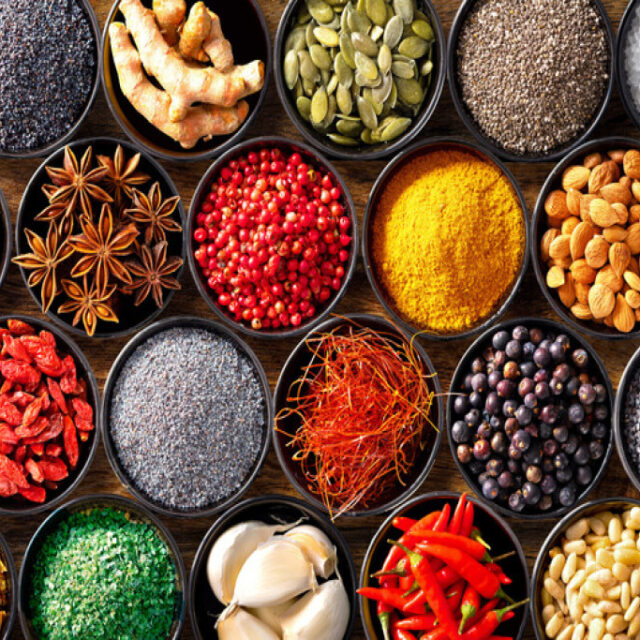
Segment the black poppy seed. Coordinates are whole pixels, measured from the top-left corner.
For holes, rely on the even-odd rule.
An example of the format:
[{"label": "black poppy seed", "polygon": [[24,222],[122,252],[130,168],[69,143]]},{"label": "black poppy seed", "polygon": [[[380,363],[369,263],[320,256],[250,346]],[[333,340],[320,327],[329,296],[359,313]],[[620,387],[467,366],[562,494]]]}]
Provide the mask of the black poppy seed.
[{"label": "black poppy seed", "polygon": [[110,430],[119,460],[136,487],[153,501],[171,509],[187,510],[200,509],[225,499],[238,490],[251,471],[260,453],[265,434],[265,401],[263,389],[252,362],[228,339],[203,329],[173,328],[155,335],[138,347],[125,363],[115,385],[110,408]]},{"label": "black poppy seed", "polygon": [[80,3],[75,0],[13,0],[0,3],[0,112],[0,149],[9,152],[19,152],[43,147],[69,132],[86,106],[94,82],[96,71],[97,47],[89,19]]}]

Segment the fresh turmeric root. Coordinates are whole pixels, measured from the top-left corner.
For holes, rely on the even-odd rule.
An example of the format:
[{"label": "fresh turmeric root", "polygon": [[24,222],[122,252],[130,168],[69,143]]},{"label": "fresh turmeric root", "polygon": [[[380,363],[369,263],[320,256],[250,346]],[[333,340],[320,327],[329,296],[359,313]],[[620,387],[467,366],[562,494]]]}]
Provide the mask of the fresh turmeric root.
[{"label": "fresh turmeric root", "polygon": [[193,148],[200,139],[208,140],[217,135],[227,135],[237,130],[247,117],[249,107],[246,101],[241,101],[234,107],[228,108],[211,105],[204,105],[189,108],[184,119],[179,122],[172,122],[169,116],[171,98],[167,93],[157,88],[146,76],[143,70],[140,55],[132,43],[126,25],[116,22],[110,25],[109,34],[111,50],[121,89],[134,108],[154,126],[181,145],[185,149]]},{"label": "fresh turmeric root", "polygon": [[191,105],[197,102],[229,107],[244,97],[260,90],[264,83],[264,64],[260,61],[254,61],[246,65],[232,66],[225,74],[214,68],[208,67],[202,68],[188,63],[166,43],[159,29],[153,12],[145,8],[139,0],[121,0],[119,7],[125,17],[128,28],[137,46],[142,63],[149,74],[155,77],[170,96],[171,100],[169,115],[171,122],[178,122],[185,118]]},{"label": "fresh turmeric root", "polygon": [[233,54],[230,42],[224,36],[222,31],[219,17],[211,11],[209,11],[211,21],[211,25],[208,37],[203,44],[203,49],[216,69],[224,72],[230,69],[234,64]]},{"label": "fresh turmeric root", "polygon": [[208,62],[209,58],[203,49],[203,45],[209,36],[211,29],[211,16],[204,2],[198,2],[192,6],[188,17],[181,30],[178,49],[183,58],[188,59],[196,60],[200,62]]},{"label": "fresh turmeric root", "polygon": [[172,46],[178,42],[179,33],[179,29],[184,21],[186,14],[186,5],[185,0],[153,0],[152,8],[161,31],[167,43]]}]

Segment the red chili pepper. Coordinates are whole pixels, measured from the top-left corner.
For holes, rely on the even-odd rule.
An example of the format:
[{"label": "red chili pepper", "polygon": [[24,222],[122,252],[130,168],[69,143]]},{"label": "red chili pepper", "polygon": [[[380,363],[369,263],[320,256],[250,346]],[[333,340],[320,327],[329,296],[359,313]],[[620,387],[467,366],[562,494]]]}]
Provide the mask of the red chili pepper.
[{"label": "red chili pepper", "polygon": [[392,524],[394,527],[404,532],[407,532],[419,522],[416,520],[411,518],[400,516],[398,516],[393,519]]},{"label": "red chili pepper", "polygon": [[360,595],[377,602],[381,602],[393,608],[409,613],[422,614],[426,612],[423,604],[411,610],[403,609],[408,601],[402,597],[402,593],[399,589],[367,587],[363,587],[356,592]]},{"label": "red chili pepper", "polygon": [[[445,531],[448,529],[448,525],[451,509],[449,503],[446,503],[442,510],[438,519],[433,528],[434,531]],[[426,528],[425,526],[420,528]]]},{"label": "red chili pepper", "polygon": [[479,610],[481,601],[479,593],[477,591],[472,585],[468,584],[465,590],[460,608],[460,611],[462,616],[458,630],[459,633],[462,634],[468,620],[474,617]]},{"label": "red chili pepper", "polygon": [[467,494],[465,492],[461,494],[452,518],[448,528],[448,532],[452,534],[459,534],[462,524]]},{"label": "red chili pepper", "polygon": [[399,578],[398,583],[398,588],[402,590],[405,597],[418,590],[419,588],[412,573],[410,573],[407,575]]},{"label": "red chili pepper", "polygon": [[416,615],[397,621],[394,625],[398,628],[410,630],[431,630],[437,622],[437,617],[432,613],[428,613],[421,615]]},{"label": "red chili pepper", "polygon": [[[451,586],[461,578],[454,570],[447,566],[446,566],[436,572],[436,580],[442,589],[446,589]],[[426,604],[426,598],[424,593],[421,589],[409,600],[407,606],[413,608]]]},{"label": "red chili pepper", "polygon": [[474,507],[472,501],[467,501],[464,512],[460,535],[467,537],[469,537],[473,528],[474,514]]},{"label": "red chili pepper", "polygon": [[508,585],[512,583],[512,579],[507,576],[499,565],[495,562],[491,562],[485,566],[495,575],[496,575],[499,581],[503,585]]},{"label": "red chili pepper", "polygon": [[465,580],[460,580],[449,588],[445,593],[448,601],[449,607],[452,612],[456,612],[460,605],[464,592],[465,584]]},{"label": "red chili pepper", "polygon": [[466,553],[476,560],[481,560],[484,558],[488,558],[486,550],[481,544],[467,537],[452,534],[447,532],[425,531],[418,531],[409,535],[421,540],[416,542],[416,547],[421,548],[430,544],[436,544],[458,549]]},{"label": "red chili pepper", "polygon": [[513,610],[518,607],[528,602],[528,599],[520,602],[515,603],[501,609],[495,609],[487,613],[473,626],[466,632],[460,636],[461,640],[485,640],[489,638],[503,620],[508,620],[514,616]]},{"label": "red chili pepper", "polygon": [[394,626],[392,629],[393,636],[393,640],[415,640],[415,636],[408,631],[404,629]]}]

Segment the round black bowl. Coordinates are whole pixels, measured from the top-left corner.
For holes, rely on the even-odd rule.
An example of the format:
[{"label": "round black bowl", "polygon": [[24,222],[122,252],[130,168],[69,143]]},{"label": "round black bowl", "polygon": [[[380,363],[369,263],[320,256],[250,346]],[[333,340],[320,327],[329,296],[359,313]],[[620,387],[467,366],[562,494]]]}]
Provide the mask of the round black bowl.
[{"label": "round black bowl", "polygon": [[548,640],[544,631],[545,625],[542,619],[542,612],[541,593],[544,577],[549,561],[549,552],[553,547],[558,545],[566,529],[582,517],[592,516],[599,512],[608,510],[617,511],[636,506],[640,506],[640,501],[634,498],[626,497],[610,497],[593,500],[576,507],[556,524],[546,538],[539,551],[535,563],[531,580],[531,600],[529,605],[533,628],[537,640]]},{"label": "round black bowl", "polygon": [[[48,205],[48,201],[41,189],[42,185],[50,182],[46,169],[47,165],[62,166],[64,149],[60,148],[45,160],[32,176],[24,192],[17,215],[15,229],[16,254],[26,253],[30,251],[24,232],[26,225],[42,237],[46,237],[48,223],[44,222],[34,221],[34,216]],[[138,308],[132,304],[123,304],[119,314],[120,320],[118,324],[100,321],[93,337],[98,338],[122,337],[135,332],[154,319],[166,308],[174,294],[173,290],[165,291],[163,308],[158,309],[150,296]],[[101,137],[74,141],[68,145],[79,159],[89,145],[93,146],[94,154],[112,155],[120,144],[128,158],[141,151],[137,146],[124,140],[106,137]],[[151,176],[151,180],[140,188],[146,192],[154,182],[158,181],[164,198],[180,195],[170,176],[155,159],[143,153],[140,160],[139,170]],[[183,203],[179,201],[176,212],[183,230],[181,233],[167,233],[168,255],[178,255],[185,261],[185,234],[186,220]],[[58,315],[55,311],[60,303],[62,298],[56,298],[47,313],[47,317],[70,333],[82,337],[88,337],[80,323],[74,327],[71,323],[73,314]],[[39,285],[34,289],[27,285],[28,273],[24,268],[19,267],[25,285],[39,310],[41,306]],[[184,269],[184,265],[173,275],[179,280]]]},{"label": "round black bowl", "polygon": [[44,147],[16,152],[2,151],[0,148],[0,157],[22,159],[45,156],[50,154],[70,140],[75,136],[87,117],[91,110],[97,94],[102,72],[102,62],[100,52],[101,35],[97,18],[91,3],[89,0],[78,0],[83,9],[89,21],[95,44],[95,59],[94,76],[92,88],[83,111],[69,131],[63,136],[51,142]]},{"label": "round black bowl", "polygon": [[[240,0],[239,4],[206,0],[205,4],[218,14],[225,37],[231,42],[236,64],[245,64],[256,59],[262,60],[264,64],[264,85],[260,91],[246,98],[249,105],[249,113],[245,121],[234,133],[224,136],[216,136],[208,141],[201,140],[191,149],[186,149],[157,129],[135,110],[121,90],[110,49],[109,28],[114,21],[124,22],[124,18],[118,9],[120,0],[115,1],[105,23],[100,56],[102,60],[102,83],[109,108],[122,129],[131,140],[159,158],[170,161],[195,161],[213,158],[230,148],[245,136],[261,110],[269,85],[271,70],[271,39],[263,12],[257,0]],[[196,0],[188,0],[186,4],[188,12]],[[145,6],[151,7],[151,0],[142,0]]]},{"label": "round black bowl", "polygon": [[[188,240],[187,245],[187,255],[191,273],[200,294],[218,318],[233,328],[255,338],[268,339],[284,339],[302,335],[318,324],[329,315],[344,295],[354,274],[357,260],[359,235],[357,213],[348,186],[335,167],[315,150],[304,143],[277,136],[263,136],[240,143],[215,160],[199,182],[192,199],[189,212],[186,232]],[[345,210],[351,221],[351,232],[352,242],[349,249],[350,256],[345,268],[345,273],[341,287],[320,309],[317,315],[297,327],[273,330],[255,330],[243,322],[235,322],[217,303],[194,257],[195,243],[193,236],[196,215],[200,204],[223,166],[235,157],[257,150],[263,147],[277,147],[285,154],[297,152],[302,155],[308,162],[312,162],[333,176],[337,182],[343,194],[342,198]]]},{"label": "round black bowl", "polygon": [[175,580],[178,591],[182,595],[180,609],[176,612],[174,622],[167,640],[178,640],[185,620],[186,602],[185,586],[187,581],[186,570],[179,549],[169,529],[155,516],[143,506],[129,498],[108,494],[93,494],[69,501],[51,513],[40,525],[31,539],[25,553],[19,573],[19,594],[18,607],[22,632],[26,640],[40,640],[36,634],[29,618],[30,576],[36,557],[48,535],[63,521],[72,514],[94,508],[113,508],[129,513],[132,521],[145,523],[151,526],[166,545],[176,570]]},{"label": "round black bowl", "polygon": [[[514,299],[527,270],[529,255],[530,237],[526,202],[523,194],[514,176],[504,163],[477,144],[460,138],[452,137],[435,137],[414,144],[391,160],[376,179],[369,196],[363,222],[362,239],[362,252],[366,275],[376,296],[388,315],[407,332],[412,334],[417,333],[426,338],[438,341],[465,338],[473,335],[494,324],[504,315]],[[400,316],[386,296],[376,276],[371,253],[372,235],[375,231],[373,221],[377,202],[387,183],[397,170],[401,169],[404,164],[426,152],[438,150],[443,148],[463,150],[493,164],[504,174],[511,184],[521,205],[525,234],[525,238],[522,250],[522,259],[519,274],[511,286],[510,291],[494,312],[473,328],[457,333],[441,334],[423,330],[411,325]]]},{"label": "round black bowl", "polygon": [[[112,365],[105,383],[100,414],[100,427],[104,441],[104,445],[109,463],[124,487],[141,502],[151,509],[165,516],[190,517],[209,517],[223,511],[239,499],[249,488],[257,476],[266,458],[269,447],[269,437],[273,422],[273,407],[269,384],[264,370],[258,358],[248,345],[223,325],[207,319],[190,316],[178,316],[163,319],[147,327],[141,331],[126,344]],[[227,499],[198,510],[181,510],[169,508],[156,502],[135,486],[119,459],[110,431],[110,417],[112,396],[122,368],[135,350],[153,336],[166,330],[178,327],[189,327],[202,329],[229,339],[252,363],[263,390],[265,404],[264,431],[262,447],[251,471],[239,489]]]},{"label": "round black bowl", "polygon": [[[527,520],[541,520],[554,519],[567,513],[588,496],[598,484],[605,474],[614,446],[613,421],[614,391],[605,365],[591,345],[572,329],[558,322],[544,318],[521,317],[504,321],[488,329],[471,344],[458,363],[452,378],[447,401],[446,420],[449,445],[453,459],[463,478],[479,499],[504,516]],[[519,325],[530,328],[535,326],[558,334],[563,333],[569,336],[573,344],[577,344],[588,352],[590,360],[590,369],[598,374],[607,389],[609,410],[610,432],[605,452],[591,482],[579,493],[573,506],[551,509],[545,512],[535,511],[516,512],[503,505],[488,500],[484,497],[476,479],[458,459],[456,453],[456,444],[451,437],[451,430],[454,420],[453,404],[457,391],[462,388],[464,379],[471,366],[472,361],[477,357],[490,345],[493,334],[503,329],[509,331]]]},{"label": "round black bowl", "polygon": [[8,617],[2,626],[0,624],[0,640],[9,640],[17,616],[18,606],[18,600],[17,596],[18,590],[18,585],[17,572],[14,560],[7,542],[4,537],[0,534],[0,561],[6,566],[9,585],[9,593]]},{"label": "round black bowl", "polygon": [[478,0],[463,0],[454,19],[449,36],[447,52],[447,77],[451,96],[456,110],[460,118],[473,136],[483,147],[505,160],[516,162],[546,162],[560,158],[589,138],[604,115],[612,95],[615,83],[615,36],[607,12],[601,0],[592,0],[593,4],[602,17],[602,21],[607,37],[610,59],[608,84],[599,106],[591,121],[585,129],[577,138],[544,154],[516,154],[505,149],[484,134],[465,105],[457,76],[457,50],[459,35],[469,13]]},{"label": "round black bowl", "polygon": [[625,50],[633,17],[640,5],[637,0],[630,0],[621,19],[618,28],[616,44],[616,69],[617,83],[621,99],[626,112],[636,128],[640,128],[640,110],[634,101],[631,92],[627,79],[627,74],[625,68]]},{"label": "round black bowl", "polygon": [[2,253],[0,255],[0,288],[6,277],[11,259],[12,245],[12,230],[10,213],[8,205],[0,188],[0,216],[2,219],[0,230],[0,245]]},{"label": "round black bowl", "polygon": [[20,496],[8,498],[0,498],[0,516],[14,516],[25,517],[41,513],[61,503],[79,486],[89,469],[98,447],[100,434],[98,421],[100,402],[100,396],[98,386],[90,364],[82,351],[75,342],[57,327],[43,319],[25,315],[13,314],[0,316],[0,326],[4,326],[8,319],[18,319],[30,324],[38,331],[45,329],[55,336],[58,348],[62,352],[72,355],[75,361],[78,378],[85,379],[87,390],[87,402],[92,406],[94,414],[94,429],[90,432],[88,441],[80,444],[80,453],[76,469],[70,472],[69,477],[58,483],[59,487],[55,491],[47,490],[47,500],[42,504],[38,504],[27,501]]},{"label": "round black bowl", "polygon": [[[427,371],[432,374],[430,384],[435,395],[430,417],[437,430],[427,426],[425,445],[422,453],[414,465],[411,476],[407,479],[405,487],[398,485],[396,494],[393,498],[367,509],[355,509],[345,512],[344,516],[377,516],[393,509],[405,501],[418,490],[427,477],[435,461],[442,437],[444,409],[439,378],[428,355],[419,342],[414,340],[412,344]],[[331,331],[348,321],[379,331],[397,333],[400,339],[410,341],[410,336],[381,316],[366,314],[348,314],[342,317],[332,317],[315,328],[294,348],[281,371],[274,393],[275,414],[287,406],[286,398],[290,385],[300,374],[301,368],[309,362],[311,356],[305,341],[315,334]],[[327,512],[326,507],[318,496],[308,490],[306,481],[298,464],[291,459],[291,450],[287,445],[289,439],[287,435],[273,429],[273,444],[280,464],[290,482],[305,499],[322,511]],[[292,433],[300,424],[292,415],[281,421],[282,427]]]},{"label": "round black bowl", "polygon": [[538,197],[531,221],[530,241],[531,258],[537,281],[545,297],[555,312],[568,324],[574,328],[590,336],[603,339],[626,339],[640,337],[640,327],[628,333],[620,333],[617,329],[592,321],[586,321],[578,320],[561,302],[556,292],[548,288],[546,282],[547,267],[542,261],[540,251],[540,241],[545,231],[546,215],[544,208],[545,201],[549,193],[560,185],[563,172],[569,166],[576,164],[581,164],[584,157],[591,153],[608,151],[621,148],[631,148],[640,149],[640,140],[626,137],[608,137],[587,142],[572,151],[555,166],[544,183]]},{"label": "round black bowl", "polygon": [[219,536],[232,526],[250,520],[256,520],[274,524],[292,523],[302,518],[305,524],[311,524],[322,530],[337,548],[338,568],[350,601],[350,619],[344,639],[348,639],[351,635],[355,619],[357,582],[354,562],[351,555],[348,544],[338,529],[316,508],[297,498],[283,495],[265,495],[246,500],[236,505],[219,518],[208,531],[199,546],[192,565],[189,583],[189,613],[193,632],[197,640],[217,640],[218,635],[214,627],[216,617],[222,613],[224,606],[216,598],[208,583],[206,569],[209,552]]},{"label": "round black bowl", "polygon": [[[474,503],[475,515],[474,523],[480,530],[483,537],[492,547],[495,555],[515,551],[514,555],[499,563],[513,583],[504,589],[517,602],[529,598],[529,574],[526,560],[521,544],[507,522],[490,508],[473,498],[469,498]],[[416,497],[404,504],[390,515],[376,532],[369,545],[362,566],[360,578],[360,588],[368,586],[377,586],[377,581],[371,580],[370,575],[381,568],[389,549],[387,539],[397,539],[401,534],[391,523],[396,516],[402,516],[418,519],[435,510],[440,510],[447,502],[454,508],[460,496],[457,492],[444,491],[424,494]],[[368,640],[382,640],[376,613],[375,603],[359,595],[360,616]],[[499,627],[498,633],[503,633],[516,640],[521,640],[526,628],[528,609],[524,606],[517,609],[515,617]]]},{"label": "round black bowl", "polygon": [[299,114],[291,93],[285,85],[282,66],[284,55],[284,45],[290,28],[301,5],[301,0],[290,0],[285,9],[280,20],[276,34],[273,61],[277,92],[288,116],[305,140],[327,154],[341,159],[364,160],[380,159],[400,150],[416,137],[427,124],[434,112],[442,92],[446,75],[446,37],[432,0],[419,0],[420,9],[429,17],[436,36],[434,55],[434,65],[432,79],[420,111],[409,129],[396,139],[387,144],[373,145],[362,145],[358,147],[347,147],[334,143],[324,135],[315,131]]}]

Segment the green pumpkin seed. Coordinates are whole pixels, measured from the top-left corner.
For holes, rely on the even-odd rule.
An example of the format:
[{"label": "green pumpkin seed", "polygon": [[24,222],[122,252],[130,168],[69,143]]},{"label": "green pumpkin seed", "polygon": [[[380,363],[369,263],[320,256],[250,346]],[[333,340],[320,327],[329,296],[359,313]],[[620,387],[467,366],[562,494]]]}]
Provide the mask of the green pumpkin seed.
[{"label": "green pumpkin seed", "polygon": [[311,106],[311,102],[309,98],[305,96],[302,96],[296,99],[296,106],[298,111],[302,118],[308,121],[310,120]]},{"label": "green pumpkin seed", "polygon": [[358,10],[353,10],[350,14],[347,21],[349,28],[352,32],[358,32],[366,34],[368,33],[371,27],[371,22],[365,13]]},{"label": "green pumpkin seed", "polygon": [[361,140],[366,144],[373,144],[372,133],[371,129],[367,128],[365,128],[360,135]]},{"label": "green pumpkin seed", "polygon": [[348,16],[352,10],[352,6],[350,2],[346,6],[340,17],[340,26],[341,32],[346,32],[348,29]]},{"label": "green pumpkin seed", "polygon": [[366,13],[365,4],[365,0],[356,0],[356,4],[355,9],[358,11],[362,13]]},{"label": "green pumpkin seed", "polygon": [[385,75],[380,86],[372,89],[372,95],[374,100],[379,103],[384,104],[390,94],[392,86],[393,81],[391,75]]},{"label": "green pumpkin seed", "polygon": [[287,53],[292,50],[296,52],[303,49],[306,43],[305,40],[305,30],[300,27],[293,29],[286,39],[284,49],[286,54]]},{"label": "green pumpkin seed", "polygon": [[334,60],[334,69],[339,83],[345,86],[345,88],[349,89],[353,81],[353,73],[346,61],[341,51],[336,56]]},{"label": "green pumpkin seed", "polygon": [[307,48],[308,48],[317,43],[315,36],[313,33],[314,27],[314,23],[310,22],[305,29],[305,40]]},{"label": "green pumpkin seed", "polygon": [[292,48],[285,56],[283,66],[284,77],[286,86],[291,90],[294,88],[298,79],[298,69],[299,69],[297,52]]},{"label": "green pumpkin seed", "polygon": [[377,64],[380,70],[383,74],[387,74],[390,71],[392,63],[392,55],[391,50],[386,44],[382,44],[378,53],[377,60]]},{"label": "green pumpkin seed", "polygon": [[400,16],[405,24],[410,24],[413,19],[414,9],[413,4],[411,0],[393,0],[393,8],[396,15]]},{"label": "green pumpkin seed", "polygon": [[316,91],[313,96],[311,102],[310,116],[313,123],[318,124],[322,123],[328,112],[328,98],[326,90],[322,87]]},{"label": "green pumpkin seed", "polygon": [[303,7],[300,11],[298,15],[297,24],[302,26],[306,24],[311,20],[311,16],[306,7]]},{"label": "green pumpkin seed", "polygon": [[378,55],[378,46],[368,35],[358,32],[353,32],[351,35],[351,39],[354,46],[355,50],[372,57]]},{"label": "green pumpkin seed", "polygon": [[371,30],[369,37],[375,42],[377,42],[382,36],[384,32],[384,28],[378,25],[374,25]]},{"label": "green pumpkin seed", "polygon": [[391,109],[395,109],[397,104],[397,99],[398,95],[396,82],[392,80],[392,85],[391,90],[385,104]]},{"label": "green pumpkin seed", "polygon": [[385,0],[365,0],[365,9],[368,16],[374,24],[378,25],[383,27],[386,23],[387,13]]},{"label": "green pumpkin seed", "polygon": [[420,73],[423,77],[428,75],[432,72],[433,68],[433,63],[431,60],[427,60],[421,65],[420,69]]},{"label": "green pumpkin seed", "polygon": [[422,20],[414,20],[411,25],[411,27],[415,35],[427,41],[433,41],[435,38],[434,32],[429,22]]},{"label": "green pumpkin seed", "polygon": [[356,116],[345,115],[343,114],[338,113],[337,116],[338,120],[343,120],[351,122],[360,122],[360,118]]},{"label": "green pumpkin seed", "polygon": [[358,137],[362,131],[363,127],[360,121],[351,121],[340,119],[336,124],[336,129],[342,134],[351,137]]},{"label": "green pumpkin seed", "polygon": [[397,78],[396,80],[399,98],[408,105],[416,105],[422,102],[423,96],[423,90],[419,83],[414,79],[409,79]]},{"label": "green pumpkin seed", "polygon": [[346,64],[352,69],[355,70],[356,69],[355,60],[355,50],[354,46],[350,37],[347,33],[342,33],[340,36],[340,51]]},{"label": "green pumpkin seed", "polygon": [[301,79],[299,77],[292,91],[296,99],[304,95],[304,92]]},{"label": "green pumpkin seed", "polygon": [[428,49],[428,42],[419,37],[415,36],[410,36],[401,41],[398,47],[398,52],[410,58],[417,59],[425,55]]},{"label": "green pumpkin seed", "polygon": [[379,74],[373,81],[365,76],[358,70],[354,75],[355,83],[354,87],[366,87],[373,88],[377,87],[381,84],[382,80],[382,76]]},{"label": "green pumpkin seed", "polygon": [[326,136],[335,143],[344,146],[357,146],[358,144],[357,140],[353,139],[353,138],[334,133],[330,133]]},{"label": "green pumpkin seed", "polygon": [[402,38],[403,28],[403,22],[401,16],[393,16],[387,23],[384,29],[383,42],[392,49],[396,47]]},{"label": "green pumpkin seed", "polygon": [[341,84],[339,84],[336,90],[336,100],[337,106],[340,112],[345,115],[349,115],[352,111],[353,105],[351,94],[348,88]]},{"label": "green pumpkin seed", "polygon": [[309,52],[311,59],[315,65],[317,67],[322,70],[327,70],[331,69],[332,65],[332,61],[328,51],[319,44],[314,44],[309,48]]},{"label": "green pumpkin seed", "polygon": [[360,96],[356,102],[359,115],[365,127],[371,129],[375,129],[378,124],[377,117],[374,108],[370,102]]},{"label": "green pumpkin seed", "polygon": [[326,126],[329,127],[332,123],[336,115],[337,105],[335,96],[331,95],[328,98],[328,111],[325,117],[324,121]]},{"label": "green pumpkin seed", "polygon": [[307,8],[311,16],[319,23],[328,23],[333,19],[334,13],[332,7],[323,0],[307,0]]},{"label": "green pumpkin seed", "polygon": [[414,77],[414,69],[409,63],[401,61],[394,61],[391,65],[391,71],[393,75],[399,78],[408,79]]},{"label": "green pumpkin seed", "polygon": [[380,131],[380,137],[381,141],[386,142],[390,141],[396,138],[406,131],[412,122],[411,118],[395,117]]},{"label": "green pumpkin seed", "polygon": [[302,79],[302,84],[303,90],[305,95],[311,98],[314,93],[316,89],[317,83],[313,81],[310,81],[306,79]]},{"label": "green pumpkin seed", "polygon": [[311,58],[308,50],[302,50],[298,52],[299,72],[303,79],[308,81],[317,83],[320,79],[320,75],[318,70]]},{"label": "green pumpkin seed", "polygon": [[425,13],[418,9],[414,9],[414,19],[418,20],[422,20],[427,22],[430,23],[430,19]]},{"label": "green pumpkin seed", "polygon": [[329,81],[326,85],[326,89],[328,94],[333,94],[336,90],[338,86],[338,79],[336,74],[332,74],[329,80]]},{"label": "green pumpkin seed", "polygon": [[339,44],[339,35],[334,29],[320,26],[313,29],[313,34],[317,40],[321,44],[326,47],[337,47]]},{"label": "green pumpkin seed", "polygon": [[383,104],[374,99],[371,88],[366,88],[363,92],[363,97],[366,101],[370,103],[374,109],[376,116],[380,116],[383,108]]},{"label": "green pumpkin seed", "polygon": [[359,51],[356,51],[355,56],[356,68],[367,80],[374,81],[379,75],[377,66],[371,58]]}]

